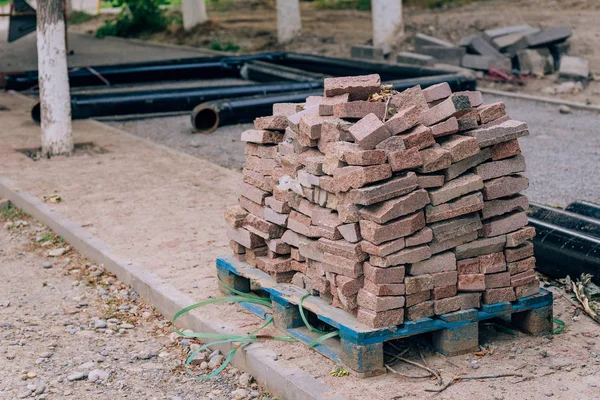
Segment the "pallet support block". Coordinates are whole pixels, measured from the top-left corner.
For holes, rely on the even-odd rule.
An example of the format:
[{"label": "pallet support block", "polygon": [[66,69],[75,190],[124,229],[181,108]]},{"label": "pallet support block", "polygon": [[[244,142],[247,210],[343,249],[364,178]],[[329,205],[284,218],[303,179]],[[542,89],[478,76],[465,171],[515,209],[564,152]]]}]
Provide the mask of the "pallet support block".
[{"label": "pallet support block", "polygon": [[433,345],[439,353],[449,356],[453,356],[460,355],[479,350],[478,329],[478,322],[471,322],[454,327],[435,331],[434,330],[432,338]]},{"label": "pallet support block", "polygon": [[340,359],[344,365],[361,378],[364,378],[383,374],[385,371],[384,365],[383,342],[361,345],[355,343],[341,335],[341,350]]},{"label": "pallet support block", "polygon": [[[225,269],[217,268],[217,274],[218,278],[226,285],[238,291],[246,293],[250,293],[250,280]],[[218,284],[219,290],[223,293],[227,295],[232,295],[223,285]]]},{"label": "pallet support block", "polygon": [[272,306],[274,322],[275,326],[281,329],[291,329],[305,326],[300,313],[298,306],[295,305],[280,297],[272,296]]},{"label": "pallet support block", "polygon": [[553,309],[552,305],[550,305],[513,314],[511,318],[513,325],[530,334],[538,336],[542,335],[551,334],[553,327]]}]

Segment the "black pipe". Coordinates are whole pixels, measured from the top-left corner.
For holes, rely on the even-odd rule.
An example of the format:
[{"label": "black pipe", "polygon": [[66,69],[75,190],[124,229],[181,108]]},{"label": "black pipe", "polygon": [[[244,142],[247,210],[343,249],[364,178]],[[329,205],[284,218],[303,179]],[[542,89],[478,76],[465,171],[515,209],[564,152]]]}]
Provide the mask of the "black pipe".
[{"label": "black pipe", "polygon": [[[194,108],[191,115],[192,126],[200,133],[212,133],[220,126],[252,121],[257,117],[272,114],[272,105],[276,103],[301,103],[305,101],[306,97],[323,95],[323,90],[314,90],[294,93],[276,94],[269,96],[255,96],[240,98],[230,98],[203,103]],[[396,90],[401,91],[419,84],[424,88],[441,82],[448,82],[453,91],[475,90],[476,82],[472,79],[468,79],[454,74],[408,79],[385,82],[393,85]]]},{"label": "black pipe", "polygon": [[324,74],[316,73],[266,62],[257,60],[246,63],[241,69],[240,74],[242,78],[250,81],[267,82],[292,81],[302,82],[311,81],[322,81],[329,76]]},{"label": "black pipe", "polygon": [[[209,79],[233,77],[239,77],[239,71],[246,62],[256,60],[276,60],[285,56],[285,53],[262,53],[237,56],[213,56],[150,62],[121,64],[89,67],[79,67],[71,69],[69,73],[70,87],[106,85],[106,80],[111,84],[128,84],[144,82],[192,79]],[[29,71],[21,74],[7,75],[6,80],[6,89],[19,91],[30,89],[38,85],[38,71]]]},{"label": "black pipe", "polygon": [[584,273],[592,274],[594,283],[600,284],[600,240],[577,231],[564,228],[549,222],[529,217],[529,224],[536,228],[536,235],[533,241],[534,245],[534,254],[536,258],[536,270],[555,278],[563,278],[568,275],[574,280]]},{"label": "black pipe", "polygon": [[[78,94],[71,96],[72,119],[80,119],[111,115],[122,115],[182,111],[191,111],[198,103],[230,97],[238,97],[252,95],[265,95],[277,93],[312,89],[322,86],[320,82],[286,82],[282,83],[230,86],[226,87],[206,87],[160,90],[110,92],[97,94]],[[38,101],[32,109],[32,117],[36,122],[40,122],[40,106]]]},{"label": "black pipe", "polygon": [[556,208],[544,206],[539,204],[531,203],[527,214],[530,217],[553,224],[558,226],[578,232],[585,235],[600,239],[600,221],[595,219],[584,216],[571,212]]},{"label": "black pipe", "polygon": [[598,204],[586,201],[581,200],[570,204],[566,208],[566,210],[580,215],[595,219],[600,221],[600,205]]}]

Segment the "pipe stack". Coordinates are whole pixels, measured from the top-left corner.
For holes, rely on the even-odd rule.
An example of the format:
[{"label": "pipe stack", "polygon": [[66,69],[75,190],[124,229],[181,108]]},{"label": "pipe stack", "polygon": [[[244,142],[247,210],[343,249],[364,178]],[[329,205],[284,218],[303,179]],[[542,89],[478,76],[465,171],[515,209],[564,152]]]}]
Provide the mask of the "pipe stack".
[{"label": "pipe stack", "polygon": [[527,225],[527,198],[519,193],[529,186],[517,138],[528,135],[527,124],[509,119],[503,102],[484,105],[481,92],[453,92],[446,82],[423,89],[419,85],[399,93],[381,82],[378,75],[324,79],[324,96],[309,96],[303,104],[290,103],[273,105],[273,116],[257,118],[252,129],[242,133],[247,155],[238,204],[227,210],[228,233],[235,256],[268,273],[278,282],[290,282],[357,316],[359,322],[375,328],[402,324],[405,319],[414,320],[516,299],[537,293],[539,289],[531,240],[536,231]]}]

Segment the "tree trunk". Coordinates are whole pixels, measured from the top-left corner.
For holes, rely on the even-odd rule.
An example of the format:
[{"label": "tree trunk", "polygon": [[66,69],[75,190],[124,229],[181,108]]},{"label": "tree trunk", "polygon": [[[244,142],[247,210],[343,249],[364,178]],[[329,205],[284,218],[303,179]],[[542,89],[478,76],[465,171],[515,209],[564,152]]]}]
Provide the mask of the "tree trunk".
[{"label": "tree trunk", "polygon": [[383,49],[384,54],[391,52],[392,47],[403,34],[402,7],[402,0],[371,0],[372,9],[373,31],[373,46]]},{"label": "tree trunk", "polygon": [[58,155],[71,155],[73,148],[71,117],[71,110],[68,75],[64,16],[61,0],[37,0],[37,39],[38,61],[39,89],[41,109],[42,156],[47,157]]},{"label": "tree trunk", "polygon": [[206,8],[205,0],[182,0],[182,6],[183,26],[186,31],[191,29],[195,26],[208,20]]},{"label": "tree trunk", "polygon": [[301,23],[301,18],[299,0],[276,0],[277,16],[277,22],[278,42],[283,43],[288,42],[300,34],[302,28]]}]

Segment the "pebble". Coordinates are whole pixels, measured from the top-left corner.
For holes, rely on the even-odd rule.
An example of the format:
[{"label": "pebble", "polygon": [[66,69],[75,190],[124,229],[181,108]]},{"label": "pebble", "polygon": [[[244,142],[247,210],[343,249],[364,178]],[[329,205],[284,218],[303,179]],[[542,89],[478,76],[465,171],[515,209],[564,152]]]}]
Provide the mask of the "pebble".
[{"label": "pebble", "polygon": [[39,384],[41,385],[38,385],[34,392],[36,396],[37,395],[40,395],[44,393],[46,389],[46,386],[43,384]]},{"label": "pebble", "polygon": [[248,387],[252,379],[251,375],[247,373],[243,373],[239,376],[238,380],[238,384],[243,388]]},{"label": "pebble", "polygon": [[471,361],[470,365],[472,369],[478,369],[480,367],[477,360],[472,360],[474,361]]},{"label": "pebble", "polygon": [[94,328],[97,329],[104,329],[108,326],[106,321],[102,319],[98,319],[94,321]]},{"label": "pebble", "polygon": [[88,375],[88,381],[91,382],[104,382],[108,379],[109,375],[109,373],[105,371],[101,370],[92,370]]},{"label": "pebble", "polygon": [[119,325],[119,328],[124,329],[133,329],[134,327],[134,325],[132,324],[126,323]]},{"label": "pebble", "polygon": [[249,393],[248,390],[244,389],[238,389],[231,392],[233,400],[241,400],[247,397]]},{"label": "pebble", "polygon": [[216,350],[212,352],[208,357],[209,360],[218,355],[222,355],[221,354],[220,350]]},{"label": "pebble", "polygon": [[31,390],[26,390],[24,391],[19,393],[17,396],[18,399],[23,399],[28,397],[31,396],[32,392]]},{"label": "pebble", "polygon": [[559,108],[559,112],[562,114],[569,114],[573,111],[572,110],[569,106],[565,105],[561,105]]},{"label": "pebble", "polygon": [[44,358],[46,359],[52,357],[53,353],[51,352],[44,352],[40,354],[40,358]]},{"label": "pebble", "polygon": [[93,361],[89,361],[85,363],[80,365],[78,368],[79,369],[84,370],[92,368],[96,365],[95,364]]},{"label": "pebble", "polygon": [[208,369],[208,363],[204,361],[202,363],[201,361],[200,367],[203,371],[204,370]]},{"label": "pebble", "polygon": [[32,372],[27,372],[27,378],[32,379],[36,377],[37,377],[37,373],[30,371]]},{"label": "pebble", "polygon": [[53,264],[50,262],[44,262],[43,264],[43,268],[48,269],[52,268]]},{"label": "pebble", "polygon": [[58,248],[50,251],[48,254],[49,257],[59,257],[65,254],[67,250],[66,248]]},{"label": "pebble", "polygon": [[[76,372],[67,376],[67,380],[71,382],[81,380],[85,378],[85,374],[82,372]],[[65,394],[66,396],[66,393]]]},{"label": "pebble", "polygon": [[210,359],[208,366],[211,369],[213,369],[220,365],[224,361],[224,357],[221,355],[217,355]]},{"label": "pebble", "polygon": [[6,356],[7,359],[10,360],[14,360],[16,357],[17,356],[13,353],[8,353]]}]

